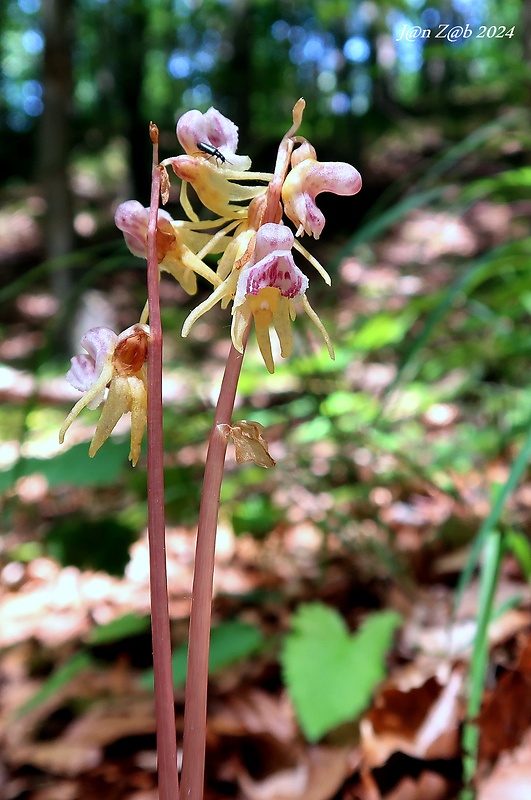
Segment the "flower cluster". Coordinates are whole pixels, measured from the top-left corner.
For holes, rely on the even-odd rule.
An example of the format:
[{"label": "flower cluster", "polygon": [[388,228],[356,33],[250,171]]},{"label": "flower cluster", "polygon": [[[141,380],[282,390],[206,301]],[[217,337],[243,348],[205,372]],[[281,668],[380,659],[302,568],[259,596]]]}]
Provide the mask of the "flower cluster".
[{"label": "flower cluster", "polygon": [[145,362],[148,354],[149,330],[146,325],[135,324],[118,335],[106,327],[92,328],[83,336],[81,343],[87,353],[71,358],[71,367],[66,377],[70,383],[84,394],[71,411],[60,430],[59,440],[62,444],[65,434],[74,420],[85,407],[95,409],[103,403],[103,410],[89,449],[89,455],[93,456],[106,440],[123,414],[131,411],[131,443],[129,457],[134,467],[138,460],[146,423],[147,403],[147,394]]},{"label": "flower cluster", "polygon": [[[274,173],[253,172],[249,157],[237,154],[238,136],[237,126],[212,107],[204,114],[196,110],[185,113],[177,123],[177,136],[185,154],[166,159],[160,166],[165,172],[170,167],[181,182],[180,202],[188,220],[174,220],[165,210],[157,210],[156,250],[160,270],[169,272],[189,295],[197,292],[197,274],[213,285],[211,295],[191,312],[183,324],[182,336],[187,336],[196,320],[220,301],[224,308],[232,302],[232,343],[242,353],[250,324],[253,320],[258,343],[267,370],[275,371],[270,332],[273,326],[279,338],[281,357],[288,357],[292,350],[292,326],[299,303],[322,334],[331,357],[335,356],[328,334],[306,296],[310,281],[295,261],[295,252],[306,259],[330,286],[329,274],[299,241],[303,233],[319,239],[326,221],[315,200],[322,191],[351,196],[361,189],[361,175],[352,165],[341,162],[319,162],[312,144],[296,134],[301,122],[305,103],[299,99],[293,110],[293,124],[280,143]],[[145,383],[142,364],[130,374],[123,375],[116,354],[122,342],[130,339],[130,329],[117,336],[104,329],[92,329],[81,342],[90,355],[75,358],[67,379],[86,394],[73,409],[61,431],[61,437],[82,408],[99,404],[108,390],[104,411],[90,449],[95,452],[125,410],[132,411],[131,461],[136,464],[143,430],[139,420],[145,405]],[[123,232],[127,246],[134,255],[147,259],[147,229],[151,210],[132,200],[120,204],[115,215],[116,226]],[[190,201],[190,189],[215,218],[200,221]],[[216,272],[203,261],[207,255],[219,255]],[[146,354],[148,335],[145,325],[134,328],[143,331]],[[140,321],[146,323],[147,308]]]}]

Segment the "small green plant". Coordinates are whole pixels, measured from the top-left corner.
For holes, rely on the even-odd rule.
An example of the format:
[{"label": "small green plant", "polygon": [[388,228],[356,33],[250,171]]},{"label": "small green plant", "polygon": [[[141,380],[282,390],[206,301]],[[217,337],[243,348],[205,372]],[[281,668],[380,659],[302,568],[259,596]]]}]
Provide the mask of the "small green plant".
[{"label": "small green plant", "polygon": [[337,611],[319,602],[300,606],[292,618],[292,630],[286,637],[281,656],[284,680],[291,696],[301,728],[310,741],[315,741],[340,724],[354,719],[368,706],[375,688],[386,675],[385,658],[401,620],[397,613],[390,611],[375,612],[369,615],[356,633],[350,634],[344,620]]}]

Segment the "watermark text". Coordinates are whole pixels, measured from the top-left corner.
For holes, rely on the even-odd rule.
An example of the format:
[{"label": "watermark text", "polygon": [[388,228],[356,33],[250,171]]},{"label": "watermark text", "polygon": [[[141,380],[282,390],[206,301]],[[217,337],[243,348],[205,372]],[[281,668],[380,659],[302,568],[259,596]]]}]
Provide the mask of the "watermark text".
[{"label": "watermark text", "polygon": [[440,23],[436,28],[423,28],[420,26],[404,23],[402,29],[397,37],[395,37],[395,41],[414,41],[418,39],[439,39],[454,42],[464,39],[474,38],[479,39],[492,39],[511,38],[514,36],[515,26],[510,27],[502,25],[481,25],[473,27],[468,23],[464,25],[452,25]]}]

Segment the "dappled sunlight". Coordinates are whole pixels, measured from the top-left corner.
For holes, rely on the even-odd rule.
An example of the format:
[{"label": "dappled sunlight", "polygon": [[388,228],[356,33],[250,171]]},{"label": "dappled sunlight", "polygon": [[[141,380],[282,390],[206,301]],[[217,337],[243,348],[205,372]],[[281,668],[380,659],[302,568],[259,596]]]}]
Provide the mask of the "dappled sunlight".
[{"label": "dappled sunlight", "polygon": [[30,195],[26,203],[4,204],[0,210],[0,265],[7,265],[18,262],[21,258],[34,258],[41,254],[43,245],[42,234],[38,221],[44,210],[43,203],[41,198]]},{"label": "dappled sunlight", "polygon": [[[0,220],[0,514],[0,735],[3,747],[0,779],[12,800],[92,800],[112,793],[116,800],[158,800],[152,653],[145,443],[134,471],[127,465],[131,419],[125,412],[93,461],[86,454],[97,423],[94,412],[75,420],[61,449],[56,434],[80,393],[63,378],[83,332],[97,326],[123,332],[144,312],[150,156],[147,120],[157,121],[160,156],[233,220],[213,221],[194,194],[169,190],[171,216],[160,212],[157,257],[178,274],[160,277],[164,451],[157,463],[164,476],[165,532],[178,756],[181,762],[186,654],[200,501],[213,495],[202,483],[212,417],[231,344],[231,307],[237,309],[233,340],[242,351],[247,321],[257,326],[246,350],[233,417],[221,433],[228,438],[214,561],[205,799],[286,800],[449,800],[458,796],[467,767],[478,800],[521,800],[531,793],[528,684],[531,654],[531,521],[529,343],[531,228],[530,126],[519,69],[527,22],[522,18],[513,35],[476,37],[478,24],[512,25],[520,6],[491,3],[451,2],[455,26],[475,25],[474,35],[453,41],[433,38],[444,17],[441,3],[408,3],[381,11],[377,4],[180,2],[165,10],[160,3],[88,3],[76,8],[73,66],[68,96],[52,117],[62,128],[42,142],[49,65],[40,0],[8,0],[1,37],[5,80],[0,88],[5,114]],[[291,176],[280,195],[288,216],[265,232],[260,201],[248,218],[244,197],[264,197],[273,173],[244,174],[248,160],[274,168],[274,149],[300,92],[308,101],[301,133],[290,133]],[[191,110],[183,155],[175,156],[175,121]],[[357,192],[360,175],[340,162],[359,164],[364,191],[340,204],[322,188]],[[128,254],[111,221],[118,208],[137,255]],[[216,271],[216,254],[233,238],[239,250]],[[142,368],[145,352],[134,349],[119,369]],[[477,726],[477,754],[462,751],[468,727]],[[64,140],[73,144],[60,150],[53,169],[42,160]],[[313,257],[299,243],[304,230],[315,235]],[[209,281],[222,305],[209,310]],[[187,252],[174,244],[186,230]],[[484,644],[485,673],[477,665]]]}]

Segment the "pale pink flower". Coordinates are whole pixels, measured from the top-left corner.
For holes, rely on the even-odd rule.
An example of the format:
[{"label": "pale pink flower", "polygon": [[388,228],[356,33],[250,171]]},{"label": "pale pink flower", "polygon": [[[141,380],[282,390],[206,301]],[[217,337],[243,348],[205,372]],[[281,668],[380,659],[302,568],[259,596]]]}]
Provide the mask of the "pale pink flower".
[{"label": "pale pink flower", "polygon": [[361,174],[351,165],[344,162],[320,162],[312,158],[305,158],[297,163],[295,150],[294,156],[295,166],[287,175],[282,187],[282,198],[286,215],[297,227],[296,235],[300,236],[305,232],[318,240],[325,223],[325,217],[316,204],[315,197],[322,192],[331,192],[338,195],[353,195],[360,191],[362,183]]},{"label": "pale pink flower", "polygon": [[[176,130],[178,139],[184,150],[189,155],[200,156],[206,160],[213,159],[219,161],[224,168],[240,171],[250,169],[251,162],[248,156],[236,155],[238,143],[238,129],[235,124],[216,109],[212,107],[205,113],[195,110],[188,111],[179,119]],[[220,154],[221,158],[215,154],[211,154],[215,151]],[[201,145],[207,145],[204,151]]]},{"label": "pale pink flower", "polygon": [[103,327],[92,328],[82,337],[81,344],[87,352],[71,358],[71,367],[66,376],[67,381],[84,394],[69,413],[59,433],[59,442],[63,444],[65,433],[84,407],[94,409],[103,403],[102,413],[89,449],[89,454],[92,458],[106,440],[123,414],[131,412],[131,444],[129,457],[134,467],[138,460],[147,417],[147,391],[145,362],[147,358],[149,338],[149,328],[145,325],[135,324],[118,335],[111,330]]},{"label": "pale pink flower", "polygon": [[[197,292],[196,274],[199,274],[215,286],[220,283],[219,277],[195,254],[203,248],[207,248],[212,252],[221,252],[229,242],[224,236],[216,242],[217,246],[208,247],[214,238],[210,232],[206,233],[194,228],[212,226],[213,222],[192,224],[188,222],[173,219],[165,210],[159,209],[158,213],[156,242],[159,265],[161,269],[173,275],[187,293],[192,295]],[[138,257],[147,259],[147,231],[150,213],[149,207],[145,208],[137,200],[130,200],[120,204],[115,213],[115,224],[123,233],[126,244],[131,252]]]}]

